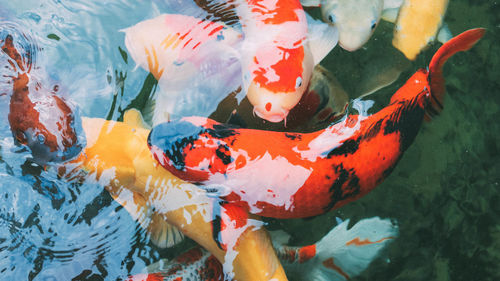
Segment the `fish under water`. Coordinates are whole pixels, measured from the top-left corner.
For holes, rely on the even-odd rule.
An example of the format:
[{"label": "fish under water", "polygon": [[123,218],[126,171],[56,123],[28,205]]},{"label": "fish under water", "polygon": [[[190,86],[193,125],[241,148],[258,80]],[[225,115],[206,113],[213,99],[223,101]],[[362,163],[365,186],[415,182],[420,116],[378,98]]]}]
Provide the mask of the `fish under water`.
[{"label": "fish under water", "polygon": [[370,38],[382,18],[394,22],[397,16],[397,12],[402,4],[403,0],[359,0],[355,1],[347,0],[302,0],[301,3],[306,6],[320,7],[322,16],[324,21],[334,25],[338,28],[339,36],[338,43],[344,49],[352,52],[357,50],[363,46]]},{"label": "fish under water", "polygon": [[283,123],[271,123],[255,117],[252,113],[252,106],[247,99],[243,99],[240,104],[237,104],[234,93],[229,94],[226,98],[219,103],[216,111],[208,117],[221,122],[238,125],[245,128],[260,129],[272,131],[293,131],[310,132],[322,129],[329,125],[336,120],[340,120],[346,113],[349,101],[349,96],[342,86],[330,71],[318,64],[314,68],[312,76],[306,91],[299,102],[288,114],[286,128]]},{"label": "fish under water", "polygon": [[[220,249],[212,237],[213,199],[192,184],[182,181],[156,163],[152,157],[147,145],[148,130],[136,125],[139,119],[134,116],[137,111],[130,111],[123,117],[126,122],[110,121],[98,118],[82,118],[82,123],[87,139],[87,145],[78,158],[62,165],[59,171],[61,178],[73,179],[81,177],[95,177],[118,203],[122,205],[148,232],[152,242],[160,247],[170,247],[182,241],[184,236],[189,237],[211,253],[222,263],[226,275],[237,280],[261,280],[272,278],[279,280],[287,280],[285,273],[275,253],[267,233],[259,219],[253,215],[250,222],[239,232],[241,236],[236,239],[227,247],[227,251]],[[119,139],[121,145],[116,145]]]},{"label": "fish under water", "polygon": [[[236,11],[240,19],[245,39],[241,47],[243,76],[243,85],[250,103],[254,106],[254,112],[260,117],[271,122],[280,122],[286,119],[289,112],[299,101],[306,90],[313,71],[313,67],[321,61],[337,43],[337,30],[319,23],[309,24],[305,13],[299,0],[256,1],[255,0],[236,1]],[[309,22],[314,22],[311,18]]]},{"label": "fish under water", "polygon": [[436,38],[441,42],[445,42],[452,37],[451,33],[446,25],[442,26],[444,17],[448,4],[448,0],[406,0],[401,7],[394,31],[393,45],[405,55],[409,60],[414,60],[423,48]]},{"label": "fish under water", "polygon": [[12,34],[8,34],[0,40],[2,52],[9,57],[8,62],[10,66],[4,66],[18,76],[2,74],[6,77],[11,77],[13,87],[10,101],[8,118],[15,144],[29,147],[34,161],[42,166],[50,162],[59,162],[69,160],[77,156],[85,145],[85,138],[78,119],[75,115],[76,110],[61,96],[57,94],[58,88],[57,84],[53,89],[46,89],[40,82],[33,80],[31,73],[33,69],[32,58],[32,50],[26,50],[22,56],[16,48]]},{"label": "fish under water", "polygon": [[[234,215],[243,213],[234,212],[234,208],[240,208],[251,213],[267,217],[284,218],[308,217],[318,215],[340,207],[365,195],[383,181],[392,171],[406,150],[414,140],[423,122],[441,111],[445,92],[442,66],[453,54],[470,49],[484,34],[484,29],[478,28],[466,31],[447,42],[434,54],[428,69],[419,69],[392,97],[389,105],[372,115],[349,115],[342,121],[317,132],[303,133],[274,132],[231,127],[206,118],[192,117],[158,125],[151,130],[148,140],[151,152],[160,164],[179,178],[193,183],[220,198],[221,212],[228,210]],[[224,241],[231,233],[224,234],[224,227],[214,225],[214,236]],[[223,222],[232,215],[221,213],[222,226],[231,222]],[[229,220],[246,220],[234,217]]]},{"label": "fish under water", "polygon": [[[336,226],[317,243],[301,247],[287,246],[273,239],[274,246],[288,276],[293,276],[295,280],[318,280],[341,281],[349,280],[360,274],[385,247],[398,236],[398,228],[389,220],[376,217],[368,219],[363,219],[348,229],[349,220],[342,222]],[[181,254],[171,261],[163,260],[147,267],[148,273],[139,274],[129,277],[128,281],[137,281],[156,280],[160,281],[171,280],[181,281],[186,280],[225,280],[224,274],[221,263],[209,252],[198,246]]]},{"label": "fish under water", "polygon": [[[308,280],[312,277],[327,276],[329,280],[354,276],[363,271],[388,243],[398,236],[398,227],[387,219],[373,218],[361,220],[348,230],[349,219],[340,223],[316,244],[302,247],[279,246],[276,254],[265,230],[260,223],[256,224],[258,217],[252,217],[254,222],[239,229],[242,234],[226,252],[219,248],[212,236],[212,226],[211,222],[214,218],[212,207],[213,199],[193,185],[179,179],[157,164],[152,157],[146,144],[148,131],[140,126],[141,122],[140,113],[131,109],[124,117],[124,122],[107,121],[99,118],[83,118],[83,126],[88,139],[88,145],[79,158],[61,166],[60,175],[66,178],[74,178],[81,172],[84,177],[93,176],[104,185],[114,199],[124,207],[150,234],[152,242],[161,247],[171,246],[182,241],[182,233],[197,242],[208,251],[199,256],[197,263],[185,264],[181,271],[178,266],[170,265],[172,270],[163,270],[161,274],[167,280],[172,280],[176,274],[200,274],[211,267],[205,261],[216,267],[217,278],[230,277],[239,280],[261,280],[273,278],[277,280],[287,280],[282,264],[289,274],[298,274]],[[116,139],[125,140],[120,147],[116,147]],[[139,275],[136,278],[153,278],[154,274],[149,276]],[[172,273],[168,279],[165,272]]]},{"label": "fish under water", "polygon": [[[307,87],[314,65],[319,63],[337,43],[336,28],[307,17],[297,1],[281,3],[267,7],[263,3],[239,1],[236,5],[236,10],[242,25],[242,31],[220,22],[214,22],[186,15],[166,14],[137,24],[125,30],[127,48],[136,63],[152,73],[159,81],[160,87],[165,93],[156,99],[154,124],[170,119],[164,117],[164,112],[178,116],[202,115],[207,116],[214,111],[219,101],[228,93],[240,87],[254,107],[254,111],[258,116],[271,122],[282,122],[290,111],[299,101]],[[291,33],[287,30],[298,30]],[[158,110],[163,113],[157,115]]]}]

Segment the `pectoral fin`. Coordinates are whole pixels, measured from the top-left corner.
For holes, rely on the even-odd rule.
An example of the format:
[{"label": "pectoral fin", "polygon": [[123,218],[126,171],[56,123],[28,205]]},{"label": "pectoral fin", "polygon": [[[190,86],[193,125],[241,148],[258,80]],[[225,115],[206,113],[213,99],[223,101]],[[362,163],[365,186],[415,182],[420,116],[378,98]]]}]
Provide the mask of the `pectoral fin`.
[{"label": "pectoral fin", "polygon": [[171,247],[182,241],[184,237],[180,230],[168,223],[160,213],[154,212],[147,203],[146,199],[139,193],[123,188],[118,192],[110,192],[110,193],[114,200],[124,207],[133,219],[137,220],[140,225],[148,232],[151,241],[160,248]]},{"label": "pectoral fin", "polygon": [[151,215],[151,219],[147,228],[151,241],[157,246],[161,248],[165,248],[174,246],[184,240],[184,236],[180,230],[176,227],[168,223],[162,215],[158,213],[154,213]]},{"label": "pectoral fin", "polygon": [[312,17],[306,14],[307,18],[308,26],[308,32],[309,34],[307,39],[309,47],[313,57],[314,64],[317,65],[323,58],[327,56],[330,51],[337,45],[338,41],[339,35],[338,31],[336,27],[323,22],[322,21],[313,19]]},{"label": "pectoral fin", "polygon": [[443,23],[438,33],[436,38],[437,40],[438,41],[444,44],[445,43],[453,37],[453,36],[446,23]]}]

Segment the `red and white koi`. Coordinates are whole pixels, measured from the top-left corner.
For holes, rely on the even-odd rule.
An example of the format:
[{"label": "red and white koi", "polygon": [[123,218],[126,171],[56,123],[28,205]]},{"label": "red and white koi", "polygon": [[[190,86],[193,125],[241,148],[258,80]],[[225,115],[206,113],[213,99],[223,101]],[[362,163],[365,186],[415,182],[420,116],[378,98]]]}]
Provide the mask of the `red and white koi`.
[{"label": "red and white koi", "polygon": [[458,52],[468,50],[483,36],[485,29],[478,28],[469,30],[455,37],[443,45],[432,58],[428,70],[420,69],[393,95],[389,105],[373,115],[350,115],[341,122],[334,124],[323,130],[310,133],[288,133],[236,128],[205,118],[194,117],[161,124],[152,129],[147,140],[152,153],[161,165],[180,178],[195,183],[200,187],[219,196],[222,204],[232,204],[259,215],[278,218],[293,218],[314,216],[342,206],[365,195],[383,181],[392,171],[406,150],[414,140],[423,121],[440,112],[445,92],[442,67],[449,57]]},{"label": "red and white koi", "polygon": [[8,117],[15,143],[29,147],[35,162],[44,165],[49,162],[57,162],[69,160],[77,156],[85,145],[85,140],[79,119],[75,118],[75,111],[67,101],[56,93],[58,89],[57,85],[52,89],[47,89],[38,81],[34,81],[30,73],[33,68],[32,59],[32,50],[22,50],[26,52],[22,56],[15,47],[13,35],[9,34],[0,40],[2,52],[9,57],[7,69],[17,74],[17,76],[3,74],[4,77],[11,77],[13,86],[12,94],[10,98],[10,109]]},{"label": "red and white koi", "polygon": [[336,29],[323,25],[320,37],[327,38],[331,42],[324,44],[307,42],[319,32],[311,29],[312,25],[308,28],[308,21],[299,0],[248,0],[236,2],[236,10],[241,22],[245,39],[241,47],[243,74],[243,83],[249,100],[254,106],[254,112],[260,117],[272,122],[280,122],[284,120],[292,108],[298,103],[306,89],[312,74],[313,67],[323,59],[336,44],[338,36]]},{"label": "red and white koi", "polygon": [[[298,280],[319,280],[342,281],[348,280],[356,276],[366,269],[371,262],[379,255],[380,251],[384,248],[398,236],[398,227],[389,221],[376,217],[362,220],[347,230],[349,220],[344,221],[334,228],[316,244],[300,247],[285,246],[274,241],[276,251],[287,274]],[[128,281],[174,280],[178,281],[187,280],[225,280],[221,264],[212,254],[200,247],[195,247],[182,254],[171,261],[161,261],[147,267],[149,274],[139,274],[129,277]]]},{"label": "red and white koi", "polygon": [[[163,112],[183,116],[199,115],[208,116],[227,93],[242,86],[257,115],[272,122],[279,122],[285,119],[288,113],[298,102],[306,89],[314,66],[321,61],[336,44],[338,36],[335,27],[307,18],[298,0],[262,1],[235,1],[236,10],[242,25],[242,31],[236,29],[219,22],[214,22],[190,16],[167,14],[145,21],[126,29],[126,46],[135,62],[152,73],[159,81],[160,87],[166,94],[158,97],[156,108]],[[156,117],[164,114],[155,112]],[[165,121],[169,118],[157,118]]]}]

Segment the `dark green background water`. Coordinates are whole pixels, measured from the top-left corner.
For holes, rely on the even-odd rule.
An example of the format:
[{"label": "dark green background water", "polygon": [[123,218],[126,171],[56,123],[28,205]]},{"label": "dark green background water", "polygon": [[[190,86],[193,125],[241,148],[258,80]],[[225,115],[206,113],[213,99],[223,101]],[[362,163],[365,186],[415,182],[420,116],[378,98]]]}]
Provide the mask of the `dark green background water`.
[{"label": "dark green background water", "polygon": [[[485,36],[472,50],[453,56],[444,69],[447,92],[444,112],[430,123],[424,124],[415,142],[408,150],[388,179],[364,198],[323,216],[305,220],[269,220],[269,229],[281,227],[292,234],[292,243],[300,245],[316,242],[335,225],[335,217],[350,218],[352,222],[374,216],[393,218],[399,222],[400,237],[357,280],[443,280],[493,280],[500,280],[500,169],[499,159],[500,141],[499,111],[500,102],[500,4],[491,0],[451,0],[445,20],[454,35],[471,28],[480,27],[488,28]],[[44,193],[19,183],[26,180],[13,156],[4,149],[0,154],[0,160],[9,158],[0,167],[1,173],[8,173],[11,166],[15,168],[12,176],[16,185],[0,181],[0,192],[21,194],[28,201],[13,209],[3,201],[4,215],[14,213],[7,222],[35,217],[31,224],[22,225],[14,235],[5,228],[7,240],[2,238],[0,244],[9,246],[8,250],[0,251],[3,256],[0,279],[26,280],[28,275],[41,277],[51,269],[60,277],[60,271],[67,269],[58,257],[51,254],[53,250],[68,249],[74,256],[71,262],[80,262],[90,280],[114,280],[113,276],[122,276],[142,270],[142,266],[166,257],[171,258],[194,244],[190,240],[170,249],[159,249],[148,242],[144,233],[139,230],[134,234],[136,224],[111,198],[102,186],[94,185],[83,188],[60,185],[63,196],[58,205],[50,204],[51,198]],[[144,84],[131,82],[145,81],[142,93],[146,96],[155,88],[151,76],[144,81],[146,74],[130,71],[133,67],[127,63],[122,36],[115,31],[128,25],[120,21],[119,29],[108,22],[94,21],[94,15],[89,11],[89,34],[100,34],[99,41],[115,35],[113,43],[100,43],[98,52],[92,43],[88,57],[84,57],[85,66],[96,73],[96,78],[78,79],[70,71],[68,76],[78,85],[88,84],[81,103],[83,113],[92,112],[96,116],[117,119],[128,105],[141,106],[135,98]],[[393,24],[382,22],[369,42],[362,50],[350,54],[337,46],[322,64],[334,73],[348,93],[355,97],[361,87],[394,61],[397,54],[391,46]],[[106,236],[108,232],[90,223],[115,211],[120,214],[120,223],[113,217],[113,236],[102,244],[110,249],[106,254],[82,253],[68,246],[74,243],[69,234],[78,232],[81,245],[99,248],[93,240],[85,237],[95,232]],[[425,67],[440,44],[434,44],[419,56],[395,83],[367,97],[376,101],[373,112],[387,104],[392,94],[420,67]],[[59,54],[67,45],[72,58],[74,47],[83,45],[87,40],[74,40],[68,26],[60,29],[49,28],[37,33],[43,41],[45,52]],[[102,14],[121,15],[124,22],[134,15],[142,19],[147,13],[141,14],[138,7],[132,6],[133,14],[123,5],[101,4]],[[61,23],[46,16],[21,12],[23,16],[57,25]],[[102,90],[102,85],[93,80],[107,76],[110,89],[102,96],[91,89]],[[10,137],[10,132],[4,125],[2,138]],[[88,271],[85,262],[93,262],[92,271]],[[59,227],[54,234],[46,230],[54,226]],[[31,27],[39,27],[37,21],[31,21]],[[53,241],[57,244],[47,246],[45,241]],[[67,63],[69,69],[79,66]],[[82,269],[76,267],[75,274],[79,274]],[[86,105],[95,100],[95,107]],[[54,5],[60,1],[45,1]],[[108,33],[98,33],[108,27]],[[62,75],[65,69],[55,69]],[[105,72],[111,65],[114,71]],[[71,23],[72,15],[65,20]],[[71,217],[79,217],[74,223]],[[66,220],[66,213],[72,215]]]},{"label": "dark green background water", "polygon": [[[364,198],[326,215],[309,220],[296,220],[278,223],[293,232],[296,243],[314,242],[334,224],[334,217],[360,219],[373,216],[393,218],[399,222],[400,236],[389,248],[387,252],[356,280],[465,280],[500,280],[500,124],[500,4],[496,1],[451,0],[445,20],[454,35],[471,28],[486,27],[487,32],[483,39],[470,51],[458,54],[450,59],[445,67],[445,72],[447,94],[444,112],[431,122],[424,125],[416,139],[388,179]],[[337,47],[324,66],[332,70],[349,93],[354,91],[364,71],[371,66],[370,61],[381,58],[390,60],[383,51],[390,43],[393,25],[383,22],[364,49],[350,54]],[[435,44],[425,51],[402,76],[395,84],[370,96],[380,105],[386,104],[392,93],[419,67],[425,67],[440,44]]]}]

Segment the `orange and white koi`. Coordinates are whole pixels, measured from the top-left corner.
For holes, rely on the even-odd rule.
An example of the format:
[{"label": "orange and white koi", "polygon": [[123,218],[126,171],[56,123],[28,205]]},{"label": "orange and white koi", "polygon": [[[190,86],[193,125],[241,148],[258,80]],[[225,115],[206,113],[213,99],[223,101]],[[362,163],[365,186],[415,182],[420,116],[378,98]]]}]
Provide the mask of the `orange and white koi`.
[{"label": "orange and white koi", "polygon": [[250,103],[254,105],[254,112],[260,117],[272,122],[280,122],[284,120],[292,108],[298,103],[306,89],[312,74],[313,67],[335,46],[338,36],[336,29],[329,27],[323,27],[322,36],[332,41],[326,45],[318,44],[324,50],[319,51],[313,49],[315,44],[307,41],[312,38],[310,34],[317,32],[308,27],[308,21],[299,0],[248,0],[236,2],[236,10],[241,22],[245,39],[242,45],[242,51],[243,83]]},{"label": "orange and white koi", "polygon": [[133,58],[139,65],[148,70],[159,80],[160,86],[166,94],[158,97],[156,108],[174,115],[183,116],[197,115],[208,116],[227,93],[242,86],[257,115],[272,122],[279,122],[285,119],[290,109],[298,103],[307,86],[314,66],[321,61],[336,44],[337,40],[336,28],[312,19],[307,18],[298,0],[288,1],[249,1],[235,1],[236,10],[242,24],[242,32],[224,24],[182,15],[163,15],[151,20],[144,21],[126,30],[126,45]]},{"label": "orange and white koi", "polygon": [[[334,228],[316,244],[300,247],[285,246],[275,241],[275,248],[287,274],[297,280],[318,280],[341,281],[349,280],[364,271],[373,260],[379,255],[380,251],[398,236],[398,228],[388,220],[384,220],[376,217],[362,220],[347,230],[349,220],[344,221]],[[177,257],[171,261],[161,261],[149,266],[146,274],[138,274],[130,277],[128,281],[165,280],[175,280],[179,281],[186,280],[225,280],[221,264],[213,255],[200,247],[195,247]]]},{"label": "orange and white koi", "polygon": [[23,55],[19,53],[14,43],[13,34],[7,34],[0,42],[2,52],[10,58],[6,59],[10,65],[5,67],[18,75],[3,74],[4,77],[11,77],[13,86],[12,94],[10,98],[9,113],[8,118],[14,140],[17,145],[23,145],[29,147],[35,162],[41,165],[51,162],[59,162],[69,160],[77,156],[85,145],[84,137],[79,120],[75,115],[75,109],[61,96],[56,93],[58,89],[57,85],[50,89],[45,88],[41,82],[34,80],[30,72],[33,68],[32,55],[33,50],[27,49]]},{"label": "orange and white koi", "polygon": [[[469,50],[483,35],[486,30],[479,28],[466,31],[447,42],[436,53],[429,64],[429,70],[419,69],[392,97],[389,105],[373,115],[350,115],[341,122],[334,124],[323,130],[310,133],[296,133],[274,132],[230,127],[206,118],[193,117],[158,125],[151,130],[148,141],[151,151],[160,164],[180,178],[189,181],[221,198],[220,205],[224,206],[231,205],[230,210],[238,207],[261,216],[280,218],[290,218],[314,216],[342,206],[365,195],[383,181],[392,171],[406,150],[414,140],[424,119],[441,112],[445,92],[441,66],[456,52]],[[214,231],[224,232],[224,227],[216,227]]]}]

